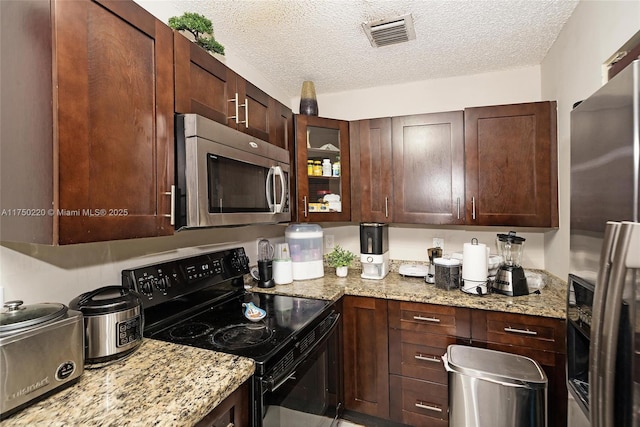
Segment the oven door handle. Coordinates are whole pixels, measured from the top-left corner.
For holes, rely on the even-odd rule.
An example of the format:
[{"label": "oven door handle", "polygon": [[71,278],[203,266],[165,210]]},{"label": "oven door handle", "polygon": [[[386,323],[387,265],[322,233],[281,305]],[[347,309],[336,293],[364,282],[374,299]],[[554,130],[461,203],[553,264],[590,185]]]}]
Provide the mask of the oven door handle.
[{"label": "oven door handle", "polygon": [[[273,392],[280,387],[290,379],[295,379],[296,370],[302,363],[306,361],[308,355],[315,351],[319,347],[327,341],[330,335],[334,333],[337,328],[338,322],[340,318],[340,313],[334,312],[327,317],[334,317],[331,325],[323,335],[317,340],[315,344],[306,350],[303,354],[299,356],[297,361],[282,375],[277,378],[270,376],[262,381],[264,387],[266,392]],[[285,378],[279,381],[278,381],[279,378]]]},{"label": "oven door handle", "polygon": [[274,392],[278,389],[285,383],[290,380],[295,380],[296,371],[292,371],[290,375],[287,376],[282,380],[271,388],[270,392]]}]

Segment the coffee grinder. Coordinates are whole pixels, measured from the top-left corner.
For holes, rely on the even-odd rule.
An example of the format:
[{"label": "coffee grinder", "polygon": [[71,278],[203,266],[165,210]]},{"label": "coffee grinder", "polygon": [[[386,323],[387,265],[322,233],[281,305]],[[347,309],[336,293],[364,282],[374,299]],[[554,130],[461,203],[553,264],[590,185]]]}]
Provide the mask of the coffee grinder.
[{"label": "coffee grinder", "polygon": [[382,279],[388,274],[389,270],[388,237],[388,224],[376,223],[360,223],[360,244],[361,254],[360,258],[362,266],[362,270],[361,277],[367,279]]},{"label": "coffee grinder", "polygon": [[515,231],[511,231],[507,234],[497,234],[497,245],[499,253],[503,260],[502,264],[498,269],[492,291],[510,296],[515,296],[528,295],[529,291],[524,271],[521,266],[521,262],[523,251],[523,246],[525,239],[516,235]]}]

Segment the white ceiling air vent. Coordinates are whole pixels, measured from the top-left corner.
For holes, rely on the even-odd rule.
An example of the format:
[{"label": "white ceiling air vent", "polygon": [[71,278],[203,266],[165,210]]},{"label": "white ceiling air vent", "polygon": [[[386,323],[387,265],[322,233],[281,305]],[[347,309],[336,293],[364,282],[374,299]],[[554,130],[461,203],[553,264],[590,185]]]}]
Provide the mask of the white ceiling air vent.
[{"label": "white ceiling air vent", "polygon": [[368,22],[362,24],[364,31],[373,47],[378,47],[405,42],[415,39],[415,33],[412,15],[408,14],[399,17]]}]

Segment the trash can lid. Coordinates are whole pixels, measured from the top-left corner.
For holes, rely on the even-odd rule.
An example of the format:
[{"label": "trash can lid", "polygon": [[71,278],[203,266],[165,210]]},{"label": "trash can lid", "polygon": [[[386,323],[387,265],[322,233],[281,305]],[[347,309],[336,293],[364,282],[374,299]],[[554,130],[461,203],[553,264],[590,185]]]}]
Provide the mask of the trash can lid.
[{"label": "trash can lid", "polygon": [[502,383],[506,385],[523,386],[534,388],[547,387],[547,377],[538,363],[530,358],[514,354],[498,351],[460,345],[450,345],[447,349],[447,362],[451,371],[476,378]]}]

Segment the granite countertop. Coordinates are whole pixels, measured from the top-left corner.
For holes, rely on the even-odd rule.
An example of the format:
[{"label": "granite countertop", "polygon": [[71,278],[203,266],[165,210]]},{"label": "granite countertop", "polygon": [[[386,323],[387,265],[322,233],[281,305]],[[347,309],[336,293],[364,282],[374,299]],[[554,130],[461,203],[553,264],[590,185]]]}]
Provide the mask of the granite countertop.
[{"label": "granite countertop", "polygon": [[324,277],[312,280],[296,281],[287,285],[277,285],[272,288],[258,288],[250,278],[244,282],[251,286],[251,291],[329,300],[337,300],[344,295],[371,297],[394,300],[418,302],[523,314],[562,319],[566,319],[566,282],[541,270],[528,270],[526,271],[542,275],[545,285],[538,294],[514,297],[497,294],[482,296],[468,294],[459,290],[443,290],[425,282],[424,278],[404,277],[395,272],[391,272],[382,280],[361,279],[360,270],[350,269],[347,278],[336,277],[334,268],[326,267]]},{"label": "granite countertop", "polygon": [[251,359],[149,339],[145,339],[139,349],[127,358],[102,368],[85,370],[77,383],[17,413],[0,423],[1,427],[18,426],[131,426],[146,425],[169,426],[193,426],[253,375],[255,365]]}]

